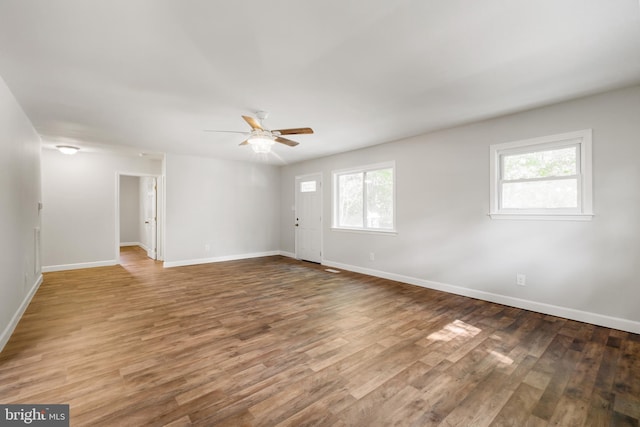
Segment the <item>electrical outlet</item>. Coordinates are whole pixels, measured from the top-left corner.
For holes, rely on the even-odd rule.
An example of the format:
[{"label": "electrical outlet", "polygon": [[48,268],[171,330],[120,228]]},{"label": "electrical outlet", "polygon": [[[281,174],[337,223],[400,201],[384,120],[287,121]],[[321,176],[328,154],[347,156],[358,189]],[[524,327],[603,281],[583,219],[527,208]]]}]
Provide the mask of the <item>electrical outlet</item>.
[{"label": "electrical outlet", "polygon": [[211,249],[210,244],[206,243],[204,249],[205,247],[205,252],[210,252]]},{"label": "electrical outlet", "polygon": [[516,284],[520,286],[526,286],[526,275],[524,274],[518,273],[516,276]]},{"label": "electrical outlet", "polygon": [[370,252],[369,256],[370,260],[371,261],[375,261],[375,254],[374,252]]}]

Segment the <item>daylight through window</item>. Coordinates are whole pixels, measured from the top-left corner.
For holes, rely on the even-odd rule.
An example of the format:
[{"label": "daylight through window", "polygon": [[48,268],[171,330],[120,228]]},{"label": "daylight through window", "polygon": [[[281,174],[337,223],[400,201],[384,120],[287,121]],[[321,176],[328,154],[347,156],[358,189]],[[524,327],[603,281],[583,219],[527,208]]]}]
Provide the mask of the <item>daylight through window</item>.
[{"label": "daylight through window", "polygon": [[591,207],[591,130],[577,132],[491,146],[491,218],[562,219],[589,219],[592,214]]},{"label": "daylight through window", "polygon": [[382,164],[350,170],[334,172],[334,228],[357,230],[392,231],[395,229],[394,214],[394,167],[393,163]]}]

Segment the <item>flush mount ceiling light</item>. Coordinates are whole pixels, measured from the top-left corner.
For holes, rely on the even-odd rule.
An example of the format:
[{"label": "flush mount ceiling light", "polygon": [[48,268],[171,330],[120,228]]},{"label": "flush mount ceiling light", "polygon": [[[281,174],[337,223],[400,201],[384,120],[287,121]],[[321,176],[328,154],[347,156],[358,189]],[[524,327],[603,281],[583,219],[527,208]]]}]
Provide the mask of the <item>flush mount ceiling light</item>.
[{"label": "flush mount ceiling light", "polygon": [[64,145],[59,145],[55,147],[62,153],[68,155],[72,155],[76,154],[79,150],[79,148],[74,146]]}]

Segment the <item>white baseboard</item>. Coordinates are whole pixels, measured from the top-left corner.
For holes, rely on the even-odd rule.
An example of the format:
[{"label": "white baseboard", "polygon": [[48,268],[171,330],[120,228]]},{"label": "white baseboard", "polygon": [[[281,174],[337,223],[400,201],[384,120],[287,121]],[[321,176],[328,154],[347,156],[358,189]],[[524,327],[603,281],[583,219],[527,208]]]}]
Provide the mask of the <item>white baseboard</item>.
[{"label": "white baseboard", "polygon": [[122,247],[138,246],[139,247],[146,251],[148,251],[148,247],[141,242],[121,242],[119,246]]},{"label": "white baseboard", "polygon": [[167,268],[183,266],[220,262],[237,260],[253,258],[271,256],[280,255],[280,251],[275,251],[259,252],[253,253],[224,256],[216,257],[195,259],[175,261],[164,261],[163,266]]},{"label": "white baseboard", "polygon": [[116,260],[107,260],[105,261],[91,262],[71,264],[58,265],[48,266],[43,266],[42,269],[43,272],[50,272],[70,270],[89,268],[109,266],[113,266],[118,264]]},{"label": "white baseboard", "polygon": [[331,267],[396,281],[454,294],[473,298],[537,312],[556,316],[578,321],[625,331],[640,334],[640,322],[559,306],[543,303],[477,290],[397,274],[325,260],[321,264]]},{"label": "white baseboard", "polygon": [[280,250],[279,253],[279,255],[295,259],[296,257],[295,253]]},{"label": "white baseboard", "polygon": [[11,319],[9,323],[5,328],[0,335],[0,352],[2,351],[9,340],[12,334],[21,318],[36,292],[41,284],[43,280],[42,274],[40,274],[23,300],[17,311]]}]

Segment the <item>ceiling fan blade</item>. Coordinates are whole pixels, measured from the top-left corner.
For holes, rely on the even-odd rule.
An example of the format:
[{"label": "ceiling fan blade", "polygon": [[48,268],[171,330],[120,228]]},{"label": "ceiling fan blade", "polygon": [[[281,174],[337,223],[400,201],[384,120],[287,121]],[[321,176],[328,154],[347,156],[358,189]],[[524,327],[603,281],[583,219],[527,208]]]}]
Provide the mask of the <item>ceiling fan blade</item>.
[{"label": "ceiling fan blade", "polygon": [[271,131],[274,132],[278,133],[281,135],[304,134],[312,134],[314,133],[312,129],[308,127],[304,128],[300,128],[282,129]]},{"label": "ceiling fan blade", "polygon": [[243,142],[239,144],[240,146],[247,145],[249,144],[248,140],[247,140],[243,141]]},{"label": "ceiling fan blade", "polygon": [[242,116],[243,119],[250,125],[252,129],[258,129],[263,130],[262,126],[252,117],[246,116]]},{"label": "ceiling fan blade", "polygon": [[280,137],[276,137],[278,138],[275,138],[275,141],[289,146],[292,147],[293,147],[299,144],[300,143],[284,138]]},{"label": "ceiling fan blade", "polygon": [[234,133],[247,134],[250,132],[244,131],[237,131],[219,130],[215,130],[205,129],[204,132],[209,132],[228,133]]}]

